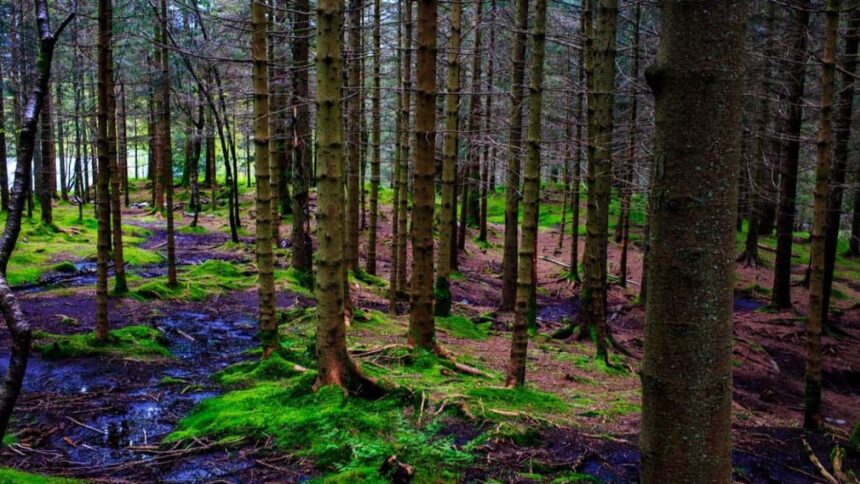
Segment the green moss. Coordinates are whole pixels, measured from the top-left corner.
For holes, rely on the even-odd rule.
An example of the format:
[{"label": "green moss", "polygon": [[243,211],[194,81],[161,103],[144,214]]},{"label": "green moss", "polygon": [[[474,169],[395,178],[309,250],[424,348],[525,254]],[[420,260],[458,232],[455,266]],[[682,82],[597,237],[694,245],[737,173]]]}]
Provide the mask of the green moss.
[{"label": "green moss", "polygon": [[71,335],[59,335],[38,331],[33,334],[37,342],[35,349],[47,357],[58,358],[66,358],[97,355],[109,355],[121,357],[167,357],[171,354],[167,347],[167,339],[156,329],[145,326],[128,326],[110,331],[107,341],[99,341],[94,332],[90,332]]},{"label": "green moss", "polygon": [[68,261],[64,261],[54,266],[54,270],[58,272],[69,273],[73,273],[77,271],[76,265],[72,262]]},{"label": "green moss", "polygon": [[384,279],[370,274],[363,270],[359,270],[357,271],[349,271],[350,281],[354,283],[356,281],[360,282],[373,287],[383,288],[388,286],[388,282]]},{"label": "green moss", "polygon": [[551,413],[565,413],[571,408],[564,400],[555,394],[527,388],[512,389],[496,387],[473,388],[466,394],[482,405],[506,412],[522,412],[529,415]]},{"label": "green moss", "polygon": [[181,386],[183,385],[187,385],[190,383],[187,381],[182,379],[169,376],[164,376],[158,383],[159,386],[166,386],[177,385]]},{"label": "green moss", "polygon": [[608,365],[601,359],[585,354],[575,354],[562,351],[556,355],[557,359],[570,362],[580,369],[592,373],[602,373],[611,376],[619,376],[629,374],[629,370],[624,364],[620,356],[613,354],[609,355],[610,365]]},{"label": "green moss", "polygon": [[274,275],[276,282],[284,282],[289,290],[297,294],[310,298],[314,298],[314,294],[313,290],[315,286],[315,282],[314,275],[299,270],[289,266],[286,270],[276,270]]},{"label": "green moss", "polygon": [[296,455],[312,459],[316,467],[327,474],[327,480],[383,480],[377,470],[384,459],[392,455],[416,468],[416,481],[422,482],[455,480],[459,470],[473,461],[471,455],[454,447],[450,439],[439,437],[440,421],[425,414],[426,425],[420,427],[413,418],[417,410],[415,398],[404,392],[391,392],[381,399],[372,401],[347,396],[339,387],[324,387],[313,393],[314,371],[279,382],[260,382],[250,388],[234,391],[201,402],[190,415],[180,422],[176,431],[166,437],[166,442],[204,437],[218,438],[223,442],[232,442],[248,438],[271,438],[277,447]]},{"label": "green moss", "polygon": [[206,228],[198,225],[193,227],[189,225],[180,228],[177,232],[184,234],[205,234],[208,232]]},{"label": "green moss", "polygon": [[0,484],[70,484],[83,483],[84,481],[73,479],[60,477],[56,477],[25,472],[10,468],[0,468]]},{"label": "green moss", "polygon": [[562,475],[555,478],[550,482],[553,484],[565,484],[573,482],[578,482],[601,483],[600,479],[590,474],[584,473],[574,472],[570,472]]},{"label": "green moss", "polygon": [[282,381],[299,374],[294,363],[286,360],[276,352],[265,359],[257,359],[232,365],[217,374],[213,377],[216,382],[228,386],[247,386],[257,382],[272,381]]},{"label": "green moss", "polygon": [[453,315],[448,317],[436,317],[435,319],[437,328],[445,331],[451,336],[456,338],[465,339],[482,340],[488,337],[487,331],[488,323],[483,323],[479,325],[462,316],[457,315]]},{"label": "green moss", "polygon": [[256,275],[246,266],[240,263],[215,260],[208,260],[203,263],[181,270],[178,275],[178,284],[172,288],[168,286],[166,276],[144,281],[136,281],[131,291],[132,296],[142,300],[155,299],[203,300],[213,295],[229,291],[245,290],[254,286],[256,282]]}]

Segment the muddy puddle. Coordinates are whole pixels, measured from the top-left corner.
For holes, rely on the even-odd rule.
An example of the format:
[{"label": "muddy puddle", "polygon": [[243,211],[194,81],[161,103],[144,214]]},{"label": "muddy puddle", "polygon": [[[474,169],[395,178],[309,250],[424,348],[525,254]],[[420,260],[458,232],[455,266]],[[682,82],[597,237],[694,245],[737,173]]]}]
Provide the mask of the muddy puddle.
[{"label": "muddy puddle", "polygon": [[[13,429],[25,447],[17,447],[17,452],[27,456],[25,467],[42,472],[64,473],[79,476],[135,476],[141,479],[165,482],[195,482],[227,477],[250,468],[254,463],[240,457],[226,459],[223,451],[168,460],[164,458],[164,447],[158,447],[162,440],[200,400],[219,394],[220,389],[211,383],[211,375],[228,365],[246,358],[245,351],[258,345],[256,319],[239,311],[222,311],[212,310],[178,310],[165,316],[152,318],[149,324],[163,332],[169,341],[172,358],[149,361],[139,361],[102,357],[63,359],[46,359],[36,354],[31,358]],[[4,350],[0,355],[0,370],[5,370],[9,354]]]}]

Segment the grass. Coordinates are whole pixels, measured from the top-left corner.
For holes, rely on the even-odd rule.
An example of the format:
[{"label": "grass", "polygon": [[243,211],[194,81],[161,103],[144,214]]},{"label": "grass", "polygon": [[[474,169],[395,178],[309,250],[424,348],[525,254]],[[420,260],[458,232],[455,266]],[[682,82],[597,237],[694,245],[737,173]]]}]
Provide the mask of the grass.
[{"label": "grass", "polygon": [[[95,259],[95,245],[97,234],[97,220],[91,216],[91,210],[85,210],[83,221],[78,221],[77,207],[68,203],[60,202],[54,206],[53,213],[55,223],[61,232],[41,223],[39,217],[35,212],[32,219],[23,218],[21,233],[9,263],[8,272],[8,280],[11,286],[37,283],[45,273],[56,270],[72,272],[75,261]],[[147,230],[136,226],[123,225],[124,238],[123,243],[125,259],[130,266],[135,266],[156,263],[162,259],[157,252],[136,247],[151,233]],[[1,213],[0,224],[5,223],[6,213]]]},{"label": "grass", "polygon": [[169,357],[171,353],[167,347],[167,340],[158,330],[150,327],[134,325],[121,328],[110,331],[107,341],[99,341],[94,332],[89,332],[70,335],[60,335],[37,331],[33,333],[37,342],[34,348],[48,358],[69,358],[85,356],[108,355],[129,358]]},{"label": "grass", "polygon": [[418,406],[415,396],[403,391],[392,391],[381,399],[373,401],[350,397],[337,387],[324,387],[315,392],[311,388],[316,377],[314,371],[272,381],[258,381],[250,387],[205,400],[188,416],[180,422],[177,429],[165,439],[168,443],[207,436],[217,438],[224,444],[248,438],[271,438],[276,446],[295,455],[312,459],[317,469],[326,474],[325,482],[346,482],[357,480],[385,481],[378,470],[382,462],[392,455],[416,468],[416,482],[437,482],[455,479],[460,469],[472,462],[473,457],[466,450],[456,449],[451,439],[438,435],[442,429],[441,418],[427,418],[423,425],[418,424],[415,417]]},{"label": "grass", "polygon": [[0,484],[73,484],[86,482],[79,480],[60,477],[56,477],[26,472],[10,468],[0,468]]},{"label": "grass", "polygon": [[480,324],[476,324],[472,321],[462,316],[457,315],[453,315],[448,317],[435,317],[436,327],[446,332],[451,336],[456,338],[463,339],[482,340],[488,337],[488,330],[491,323],[484,322]]}]

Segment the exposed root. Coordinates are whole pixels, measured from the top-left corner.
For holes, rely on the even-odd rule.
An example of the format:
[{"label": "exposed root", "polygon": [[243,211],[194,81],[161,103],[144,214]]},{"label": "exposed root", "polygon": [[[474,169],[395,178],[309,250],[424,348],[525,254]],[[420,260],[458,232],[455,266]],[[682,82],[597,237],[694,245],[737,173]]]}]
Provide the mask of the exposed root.
[{"label": "exposed root", "polygon": [[808,454],[809,460],[820,474],[828,483],[833,484],[840,484],[840,481],[833,476],[823,465],[815,454],[813,450],[805,438],[802,441],[804,447]]},{"label": "exposed root", "polygon": [[480,369],[472,367],[456,361],[456,357],[446,350],[437,345],[434,352],[438,357],[447,360],[452,365],[454,369],[462,373],[473,376],[478,376],[488,378],[491,376]]}]

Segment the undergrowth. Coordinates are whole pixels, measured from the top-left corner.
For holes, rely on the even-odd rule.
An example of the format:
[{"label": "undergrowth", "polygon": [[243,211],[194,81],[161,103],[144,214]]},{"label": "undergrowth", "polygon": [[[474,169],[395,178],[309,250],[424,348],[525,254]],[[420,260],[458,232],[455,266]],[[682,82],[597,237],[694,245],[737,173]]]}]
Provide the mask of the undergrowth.
[{"label": "undergrowth", "polygon": [[61,335],[38,331],[34,332],[34,337],[36,341],[35,349],[47,357],[54,358],[67,358],[100,355],[109,355],[127,358],[170,357],[171,353],[167,347],[168,341],[158,330],[150,327],[134,325],[121,328],[110,331],[106,341],[99,341],[94,332],[89,332],[70,335]]},{"label": "undergrowth", "polygon": [[85,481],[61,477],[56,477],[31,473],[9,468],[0,468],[0,484],[73,484],[82,483]]}]

